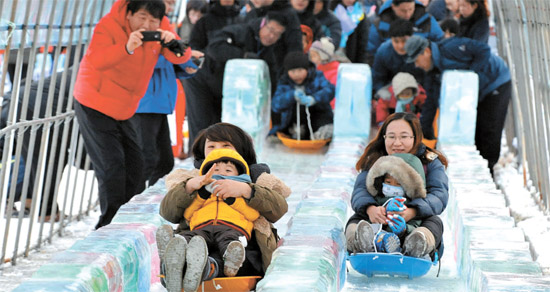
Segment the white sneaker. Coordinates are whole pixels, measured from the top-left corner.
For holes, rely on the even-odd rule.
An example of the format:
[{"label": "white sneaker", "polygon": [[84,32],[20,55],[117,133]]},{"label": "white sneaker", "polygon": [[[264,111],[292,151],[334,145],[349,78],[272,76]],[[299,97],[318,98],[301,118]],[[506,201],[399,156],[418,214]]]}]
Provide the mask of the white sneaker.
[{"label": "white sneaker", "polygon": [[161,261],[162,262],[164,258],[164,254],[169,241],[174,237],[174,233],[171,225],[167,224],[164,224],[157,229],[156,234],[156,239],[159,257]]},{"label": "white sneaker", "polygon": [[187,266],[185,274],[183,281],[184,291],[188,292],[192,292],[197,290],[202,281],[203,271],[206,265],[208,258],[208,251],[206,243],[203,237],[199,236],[194,236],[189,242],[187,248],[187,255],[186,260]]},{"label": "white sneaker", "polygon": [[228,244],[226,251],[223,256],[224,262],[224,272],[225,276],[230,277],[234,277],[238,272],[240,268],[245,260],[245,249],[243,245],[240,241],[233,241]]},{"label": "white sneaker", "polygon": [[183,269],[185,262],[186,256],[187,242],[185,238],[179,235],[175,235],[168,243],[164,255],[165,279],[167,291],[170,292],[181,292],[182,286],[182,279]]}]

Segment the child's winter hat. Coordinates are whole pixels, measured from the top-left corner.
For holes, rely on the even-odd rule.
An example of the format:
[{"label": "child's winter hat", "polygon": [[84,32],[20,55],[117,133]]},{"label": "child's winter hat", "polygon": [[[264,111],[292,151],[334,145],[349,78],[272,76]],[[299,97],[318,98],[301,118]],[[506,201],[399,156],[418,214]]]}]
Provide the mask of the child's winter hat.
[{"label": "child's winter hat", "polygon": [[301,68],[308,69],[311,65],[311,64],[307,55],[300,51],[292,51],[294,52],[289,52],[285,57],[283,62],[283,66],[286,73],[287,72],[292,69]]},{"label": "child's winter hat", "polygon": [[322,37],[321,39],[314,42],[313,43],[310,49],[311,52],[311,50],[315,50],[319,55],[323,63],[328,62],[332,57],[334,53],[335,48],[334,46],[328,37]]},{"label": "child's winter hat", "polygon": [[[425,175],[423,165],[419,158],[412,154],[408,153],[396,153],[394,154],[380,157],[372,166],[369,170],[366,180],[366,185],[367,189],[371,195],[375,196],[381,193],[381,184],[385,175],[388,174],[397,180],[403,188],[407,196],[412,199],[417,198],[426,198],[425,179]],[[381,177],[382,177],[382,180],[376,180]],[[377,188],[376,184],[380,184]]]},{"label": "child's winter hat", "polygon": [[244,159],[237,151],[230,149],[215,149],[210,152],[206,157],[199,170],[201,175],[203,175],[208,172],[208,171],[215,163],[223,161],[230,161],[236,165],[237,170],[239,174],[250,174],[248,165]]},{"label": "child's winter hat", "polygon": [[395,95],[395,96],[399,95],[402,91],[408,88],[413,88],[413,95],[417,95],[416,94],[418,90],[418,85],[414,77],[414,76],[409,73],[401,72],[399,72],[393,77],[392,82],[393,91]]}]

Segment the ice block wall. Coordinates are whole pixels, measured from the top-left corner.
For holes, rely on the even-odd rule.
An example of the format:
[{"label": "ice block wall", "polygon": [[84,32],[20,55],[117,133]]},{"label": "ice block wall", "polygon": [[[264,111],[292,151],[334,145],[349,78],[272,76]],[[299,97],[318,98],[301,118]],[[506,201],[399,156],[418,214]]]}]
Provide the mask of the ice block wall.
[{"label": "ice block wall", "polygon": [[234,124],[240,127],[252,136],[257,152],[261,152],[263,144],[269,130],[270,121],[271,91],[271,84],[268,66],[263,60],[239,59],[228,60],[225,68],[223,86],[222,115],[222,121]]},{"label": "ice block wall", "polygon": [[42,266],[33,274],[32,279],[18,286],[14,291],[134,291],[149,291],[152,284],[159,283],[159,261],[155,237],[156,230],[159,226],[168,222],[159,215],[159,204],[165,194],[164,180],[160,180],[157,184],[147,189],[120,208],[110,225],[101,228],[93,232],[83,240],[78,241],[66,251],[58,254],[47,264]]},{"label": "ice block wall", "polygon": [[332,141],[321,165],[315,172],[313,183],[301,192],[301,197],[294,212],[288,222],[288,227],[281,239],[264,278],[259,282],[256,288],[257,292],[274,291],[340,291],[346,282],[346,253],[344,233],[345,225],[350,214],[350,196],[357,173],[354,166],[366,144],[366,140],[358,137],[335,137]]},{"label": "ice block wall", "polygon": [[477,112],[478,92],[478,75],[472,71],[452,70],[448,70],[443,73],[440,95],[440,99],[439,132],[438,141],[442,143],[456,145],[474,145]]},{"label": "ice block wall", "polygon": [[506,202],[505,198],[501,191],[496,189],[487,165],[487,161],[481,158],[474,146],[454,145],[443,144],[441,149],[450,161],[448,169],[450,192],[450,199],[446,215],[452,229],[444,231],[453,233],[454,242],[445,242],[445,245],[455,244],[457,263],[461,278],[466,282],[466,286],[469,291],[550,291],[550,278],[543,276],[539,264],[533,260],[529,247],[522,230],[516,226]]},{"label": "ice block wall", "polygon": [[369,66],[365,64],[340,64],[338,70],[338,76],[336,88],[336,101],[334,117],[334,137],[357,137],[368,138],[370,132],[371,118],[371,104],[372,90],[371,71]]}]

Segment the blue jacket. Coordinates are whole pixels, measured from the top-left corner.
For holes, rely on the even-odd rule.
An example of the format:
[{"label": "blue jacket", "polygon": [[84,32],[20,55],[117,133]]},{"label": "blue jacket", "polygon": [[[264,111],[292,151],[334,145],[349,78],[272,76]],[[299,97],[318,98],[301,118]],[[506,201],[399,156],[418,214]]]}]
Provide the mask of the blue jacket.
[{"label": "blue jacket", "polygon": [[[423,162],[426,178],[426,189],[427,191],[426,198],[417,198],[410,201],[406,201],[406,206],[415,208],[417,212],[416,219],[423,219],[435,215],[440,215],[444,210],[448,202],[448,178],[445,172],[445,168],[438,157],[430,161],[425,158],[426,154],[426,147],[422,145],[416,155]],[[369,206],[373,205],[378,206],[374,196],[369,193],[366,186],[366,178],[369,171],[362,171],[357,177],[352,194],[351,203],[352,208],[355,213],[352,217],[359,217],[365,219],[369,219],[366,211]]]},{"label": "blue jacket", "polygon": [[423,130],[430,129],[436,111],[439,105],[441,73],[445,70],[459,69],[464,70],[471,70],[478,74],[479,82],[479,92],[478,103],[483,101],[484,98],[505,83],[511,80],[510,72],[504,61],[498,56],[491,53],[491,49],[487,44],[469,38],[453,37],[444,40],[438,43],[431,43],[433,68],[423,80],[437,80],[440,82],[425,82],[424,87],[426,89],[428,97],[422,109],[421,122]]},{"label": "blue jacket", "polygon": [[422,79],[424,75],[424,71],[418,68],[412,63],[406,63],[406,55],[400,56],[394,49],[392,45],[391,40],[387,40],[379,47],[374,58],[374,62],[372,68],[373,88],[374,92],[378,91],[381,88],[391,83],[392,80],[395,75],[400,72],[406,72],[413,75],[418,83],[422,83]]},{"label": "blue jacket", "polygon": [[[395,20],[398,19],[391,8],[393,0],[387,0],[380,8],[378,17],[371,24],[369,32],[367,48],[367,53],[373,56],[382,43],[389,39],[389,33],[390,23]],[[433,41],[438,41],[443,38],[444,34],[435,18],[427,13],[425,7],[420,2],[416,1],[415,10],[413,15],[410,20],[414,25],[414,34],[422,36]]]},{"label": "blue jacket", "polygon": [[[195,74],[187,74],[183,69],[187,67],[198,68],[191,60],[179,65],[172,64],[162,56],[159,56],[158,60],[155,66],[153,74],[144,97],[141,99],[136,113],[147,113],[170,114],[174,111],[177,97],[177,86],[176,79],[187,79]],[[178,72],[173,68],[178,67]]]},{"label": "blue jacket", "polygon": [[[285,73],[278,82],[276,90],[272,100],[272,111],[281,114],[280,124],[275,125],[274,124],[268,135],[276,134],[276,132],[286,129],[291,124],[293,113],[296,109],[296,101],[294,96],[296,84],[287,76],[289,75]],[[304,82],[305,90],[305,94],[313,96],[316,102],[312,107],[319,112],[333,112],[329,102],[335,97],[335,87],[324,77],[324,73],[315,69],[312,65],[308,70],[308,76]]]}]

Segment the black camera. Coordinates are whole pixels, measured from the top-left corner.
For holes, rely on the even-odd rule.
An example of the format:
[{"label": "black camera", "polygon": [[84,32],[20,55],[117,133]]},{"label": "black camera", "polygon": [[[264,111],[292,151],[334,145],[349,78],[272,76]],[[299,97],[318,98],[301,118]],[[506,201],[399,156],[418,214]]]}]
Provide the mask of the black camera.
[{"label": "black camera", "polygon": [[142,39],[143,42],[152,41],[160,41],[161,33],[162,32],[156,31],[142,31],[143,38]]}]

